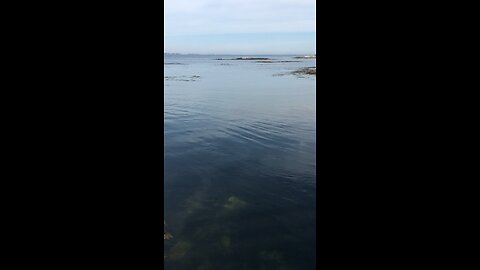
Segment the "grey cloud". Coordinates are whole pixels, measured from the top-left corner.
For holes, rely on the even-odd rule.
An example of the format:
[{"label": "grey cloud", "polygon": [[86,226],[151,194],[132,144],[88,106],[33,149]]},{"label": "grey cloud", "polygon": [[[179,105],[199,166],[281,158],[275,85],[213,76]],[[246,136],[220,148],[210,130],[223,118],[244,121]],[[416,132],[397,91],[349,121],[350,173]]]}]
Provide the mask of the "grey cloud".
[{"label": "grey cloud", "polygon": [[212,33],[218,34],[223,33],[244,33],[267,32],[315,32],[315,0],[165,0],[165,30],[167,35],[207,34]]}]

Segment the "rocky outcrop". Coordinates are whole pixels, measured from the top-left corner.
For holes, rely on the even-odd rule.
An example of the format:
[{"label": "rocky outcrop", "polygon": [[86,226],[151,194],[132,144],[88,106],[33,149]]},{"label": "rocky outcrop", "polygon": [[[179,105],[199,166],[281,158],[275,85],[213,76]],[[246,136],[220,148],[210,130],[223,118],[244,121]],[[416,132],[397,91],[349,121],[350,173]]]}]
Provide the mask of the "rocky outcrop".
[{"label": "rocky outcrop", "polygon": [[271,60],[273,59],[262,57],[239,57],[235,58],[218,58],[214,60],[242,60],[246,61],[253,60],[259,61],[260,60]]},{"label": "rocky outcrop", "polygon": [[308,68],[304,68],[294,71],[293,74],[298,75],[315,75],[316,77],[316,67],[306,67]]}]

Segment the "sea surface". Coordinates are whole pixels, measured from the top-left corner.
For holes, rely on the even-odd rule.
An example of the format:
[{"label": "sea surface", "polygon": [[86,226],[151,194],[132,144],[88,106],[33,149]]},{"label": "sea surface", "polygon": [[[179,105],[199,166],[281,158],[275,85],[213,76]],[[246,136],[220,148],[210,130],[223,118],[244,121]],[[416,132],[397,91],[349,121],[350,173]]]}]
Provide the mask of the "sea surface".
[{"label": "sea surface", "polygon": [[164,195],[166,228],[175,238],[164,242],[164,268],[169,270],[246,269],[316,269],[316,259],[316,77],[311,75],[300,77],[289,73],[300,68],[316,66],[315,59],[296,59],[292,56],[265,56],[279,61],[265,64],[258,61],[214,60],[218,58],[234,58],[239,56],[164,56],[164,72]]}]

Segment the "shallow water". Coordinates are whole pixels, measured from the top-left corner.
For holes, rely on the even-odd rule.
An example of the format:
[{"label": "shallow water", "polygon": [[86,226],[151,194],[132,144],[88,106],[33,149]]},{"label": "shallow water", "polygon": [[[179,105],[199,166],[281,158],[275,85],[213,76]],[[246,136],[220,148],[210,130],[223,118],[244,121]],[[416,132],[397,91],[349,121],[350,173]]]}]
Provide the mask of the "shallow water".
[{"label": "shallow water", "polygon": [[[173,270],[191,269],[315,269],[316,221],[315,209],[316,177],[316,130],[315,77],[308,76],[301,78],[287,73],[302,67],[315,66],[315,60],[302,60],[287,63],[259,63],[255,61],[219,61],[214,58],[232,58],[232,56],[166,56],[164,60],[165,73],[164,78],[164,169],[165,221],[174,239],[164,242],[165,252],[165,268]],[[292,56],[269,56],[274,59],[295,61]]]}]

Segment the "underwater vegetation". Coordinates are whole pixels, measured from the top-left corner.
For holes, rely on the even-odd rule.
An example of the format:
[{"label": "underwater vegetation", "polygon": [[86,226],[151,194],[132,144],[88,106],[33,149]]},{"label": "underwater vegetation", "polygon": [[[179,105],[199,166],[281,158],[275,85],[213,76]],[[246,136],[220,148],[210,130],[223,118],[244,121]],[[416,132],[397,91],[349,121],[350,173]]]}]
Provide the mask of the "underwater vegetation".
[{"label": "underwater vegetation", "polygon": [[[164,268],[170,270],[210,270],[297,269],[302,270],[315,269],[316,218],[315,214],[316,164],[315,86],[316,76],[315,59],[296,58],[292,55],[248,58],[241,56],[210,55],[206,56],[182,56],[165,59],[164,86],[164,174],[165,230],[169,235],[164,233]],[[213,58],[226,57],[220,61]]]}]

